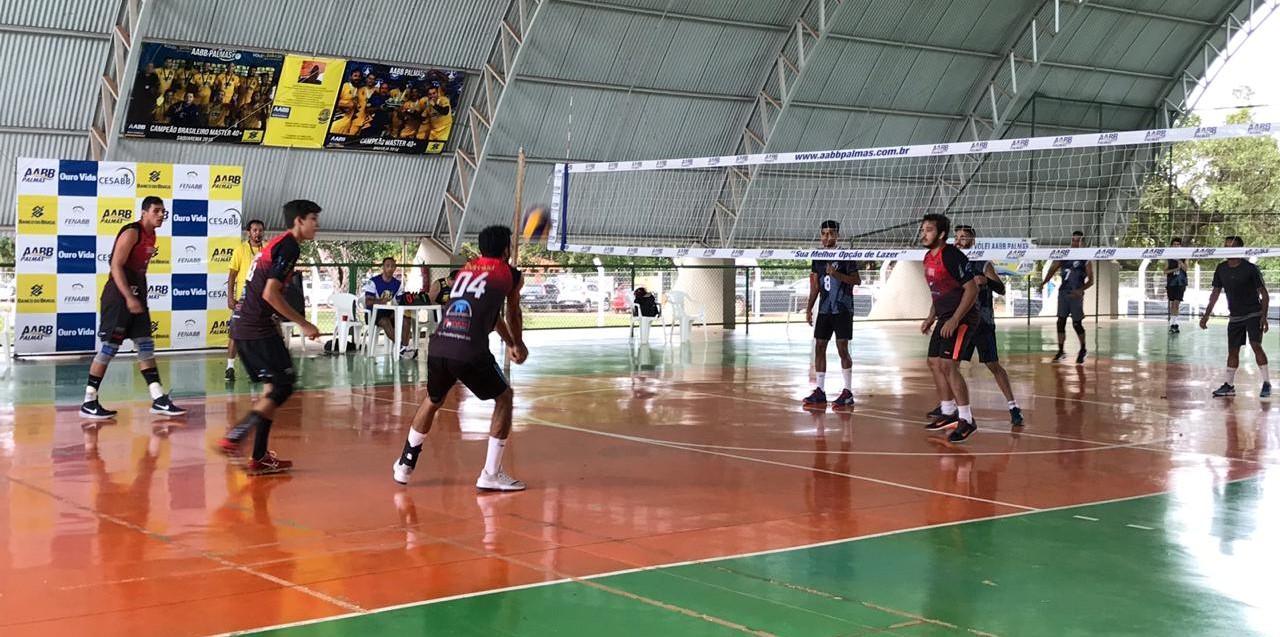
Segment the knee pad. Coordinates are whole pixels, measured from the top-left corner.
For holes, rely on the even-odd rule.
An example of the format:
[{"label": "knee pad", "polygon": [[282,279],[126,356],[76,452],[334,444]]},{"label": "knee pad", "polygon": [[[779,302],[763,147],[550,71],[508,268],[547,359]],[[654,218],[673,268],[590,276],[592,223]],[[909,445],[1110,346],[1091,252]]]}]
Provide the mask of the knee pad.
[{"label": "knee pad", "polygon": [[1081,320],[1073,320],[1073,327],[1074,331],[1078,334],[1085,334],[1085,329]]},{"label": "knee pad", "polygon": [[1066,324],[1068,319],[1064,316],[1057,318],[1057,331],[1060,333],[1065,331]]},{"label": "knee pad", "polygon": [[109,341],[104,341],[101,345],[100,351],[94,356],[94,362],[99,364],[108,365],[118,352],[120,344],[120,340],[116,340],[116,336],[113,334]]},{"label": "knee pad", "polygon": [[267,395],[268,399],[278,406],[283,405],[295,390],[294,384],[295,378],[294,374],[290,374],[286,377],[274,378],[270,381],[272,385],[272,389]]},{"label": "knee pad", "polygon": [[137,358],[139,362],[155,359],[155,341],[150,337],[143,337],[134,340],[137,350]]}]

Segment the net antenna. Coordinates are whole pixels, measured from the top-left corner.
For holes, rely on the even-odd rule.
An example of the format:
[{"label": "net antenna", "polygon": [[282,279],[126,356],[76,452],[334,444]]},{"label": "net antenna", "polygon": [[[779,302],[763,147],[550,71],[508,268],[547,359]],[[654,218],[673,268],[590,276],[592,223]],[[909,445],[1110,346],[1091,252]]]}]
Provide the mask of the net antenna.
[{"label": "net antenna", "polygon": [[[1170,237],[1122,245],[1129,223],[1152,206],[1151,193],[1165,187],[1172,192],[1181,177],[1168,171],[1167,156],[1190,145],[1223,143],[1231,139],[1254,138],[1274,145],[1280,124],[1256,123],[872,148],[648,160],[557,164],[553,171],[551,249],[586,254],[656,257],[787,259],[839,258],[865,260],[921,260],[926,252],[916,244],[920,217],[932,211],[947,214],[954,223],[975,226],[980,241],[973,251],[982,259],[1094,259],[1201,258],[1280,256],[1280,247],[1222,248],[1217,234],[1183,235],[1184,248],[1161,247]],[[727,171],[755,170],[750,188],[734,194],[742,204],[731,227],[708,231]],[[828,217],[842,223],[842,245],[834,250],[815,250],[817,226]],[[1238,210],[1236,223],[1255,223],[1268,211]],[[1071,233],[1084,231],[1087,248],[1069,248]]]}]

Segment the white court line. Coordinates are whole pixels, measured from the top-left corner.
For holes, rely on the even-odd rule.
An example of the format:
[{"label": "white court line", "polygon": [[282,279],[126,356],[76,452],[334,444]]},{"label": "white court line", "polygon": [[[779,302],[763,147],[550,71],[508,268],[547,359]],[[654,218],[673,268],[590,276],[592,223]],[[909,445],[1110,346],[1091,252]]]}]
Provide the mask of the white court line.
[{"label": "white court line", "polygon": [[[950,527],[959,525],[1044,514],[1094,506],[1099,506],[1140,499],[1169,495],[1167,491],[1129,496],[1093,502],[1060,506],[1030,511],[1022,511],[943,523],[925,525],[849,538],[838,539],[717,557],[680,561],[650,566],[631,568],[578,577],[577,580],[595,580],[641,572],[656,571],[694,565],[713,563],[857,542],[919,531]],[[303,626],[404,609],[432,605],[464,599],[575,582],[572,578],[554,580],[517,585],[400,604],[359,612],[355,612],[220,634],[212,637],[228,637]],[[1225,482],[1230,483],[1244,482],[1256,478],[1250,477]]]}]

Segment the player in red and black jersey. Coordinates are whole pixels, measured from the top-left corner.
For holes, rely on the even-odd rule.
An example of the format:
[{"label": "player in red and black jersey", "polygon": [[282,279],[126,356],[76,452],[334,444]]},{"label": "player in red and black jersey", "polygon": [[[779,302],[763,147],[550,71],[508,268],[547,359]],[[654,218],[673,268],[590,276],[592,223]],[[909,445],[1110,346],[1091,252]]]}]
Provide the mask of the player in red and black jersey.
[{"label": "player in red and black jersey", "polygon": [[254,403],[251,411],[219,441],[219,448],[228,455],[239,458],[241,441],[256,427],[254,446],[246,468],[250,476],[288,471],[294,463],[278,458],[268,447],[269,435],[275,411],[293,394],[296,377],[292,359],[278,323],[281,317],[298,325],[306,338],[314,340],[320,335],[318,329],[289,305],[284,291],[294,274],[302,242],[314,239],[318,228],[318,215],[322,210],[315,202],[295,199],[285,204],[283,210],[285,225],[290,229],[264,245],[254,262],[244,286],[243,297],[232,321],[232,334],[242,363],[249,373],[251,381],[264,384],[264,393]]},{"label": "player in red and black jersey", "polygon": [[438,411],[456,382],[461,381],[478,399],[495,401],[485,466],[475,484],[480,490],[517,491],[525,489],[526,485],[503,472],[501,459],[512,424],[513,393],[489,348],[489,333],[496,331],[507,346],[511,359],[518,364],[522,364],[529,354],[522,338],[522,317],[519,303],[522,280],[520,271],[509,264],[512,230],[505,226],[490,226],[480,232],[478,244],[482,256],[467,263],[457,274],[440,324],[431,337],[428,352],[427,400],[416,411],[401,455],[393,465],[393,480],[406,485],[422,451],[422,446]]},{"label": "player in red and black jersey", "polygon": [[946,242],[950,232],[950,221],[945,215],[933,213],[924,215],[921,226],[921,244],[929,250],[924,262],[925,276],[933,301],[929,316],[921,326],[922,334],[933,330],[929,347],[928,362],[940,399],[942,416],[934,419],[926,428],[932,431],[952,429],[947,439],[952,442],[963,442],[977,429],[971,411],[967,386],[959,370],[959,361],[970,359],[974,348],[974,336],[979,324],[979,313],[975,303],[978,295],[978,285],[968,267],[968,258],[961,250]]},{"label": "player in red and black jersey", "polygon": [[109,364],[126,338],[135,343],[140,372],[146,381],[153,401],[150,410],[154,415],[181,416],[187,412],[173,405],[161,383],[154,355],[155,347],[147,301],[148,292],[146,274],[150,260],[156,253],[156,231],[163,223],[167,215],[163,200],[154,196],[143,198],[138,221],[126,225],[118,232],[110,258],[110,274],[102,293],[100,308],[101,319],[98,336],[102,344],[91,365],[84,401],[80,410],[81,417],[97,420],[112,419],[118,412],[101,407],[98,400],[98,390]]}]

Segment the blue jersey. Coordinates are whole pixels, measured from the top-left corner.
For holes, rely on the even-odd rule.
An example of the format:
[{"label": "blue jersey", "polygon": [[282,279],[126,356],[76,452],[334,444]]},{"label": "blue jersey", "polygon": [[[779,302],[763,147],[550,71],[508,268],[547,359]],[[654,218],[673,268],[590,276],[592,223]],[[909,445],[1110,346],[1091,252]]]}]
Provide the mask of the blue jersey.
[{"label": "blue jersey", "polygon": [[384,293],[389,293],[389,296],[399,301],[402,297],[402,288],[401,281],[397,278],[393,278],[389,281],[385,280],[382,275],[378,275],[371,278],[365,285],[362,291],[366,297],[371,297],[377,302],[382,302]]},{"label": "blue jersey", "polygon": [[1058,290],[1060,296],[1065,296],[1083,287],[1086,274],[1087,261],[1083,260],[1072,260],[1068,261],[1058,261],[1061,278],[1061,283]]},{"label": "blue jersey", "polygon": [[854,307],[853,292],[853,286],[843,282],[827,274],[827,267],[828,263],[835,264],[839,272],[848,275],[852,275],[858,272],[858,261],[838,261],[812,260],[811,271],[818,276],[819,304],[818,314],[832,314],[851,313]]}]

